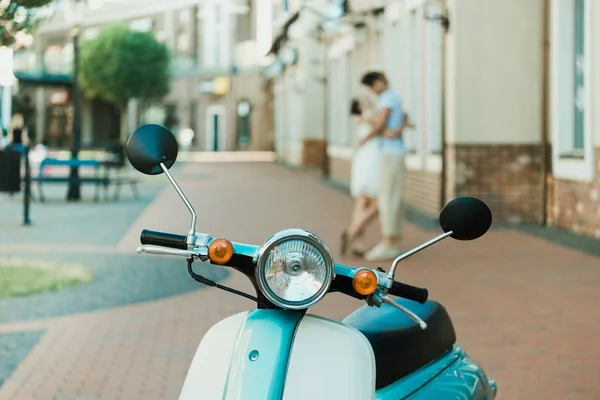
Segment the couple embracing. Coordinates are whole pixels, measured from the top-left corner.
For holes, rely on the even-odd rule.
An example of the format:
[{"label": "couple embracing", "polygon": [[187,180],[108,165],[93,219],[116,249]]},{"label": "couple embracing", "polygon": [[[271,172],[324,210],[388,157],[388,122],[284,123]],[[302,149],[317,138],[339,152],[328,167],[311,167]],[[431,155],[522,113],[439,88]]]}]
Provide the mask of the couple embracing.
[{"label": "couple embracing", "polygon": [[[377,107],[372,111],[367,101],[352,100],[351,113],[359,117],[358,133],[359,143],[352,162],[351,179],[351,194],[356,201],[350,225],[342,234],[341,243],[341,251],[344,255],[349,251],[370,261],[387,261],[395,258],[402,252],[400,246],[404,216],[405,149],[402,134],[404,129],[412,126],[403,110],[401,97],[391,88],[385,75],[380,72],[368,72],[362,78],[361,83],[377,96]],[[366,227],[374,220],[379,215],[383,240],[369,251],[362,241]]]}]

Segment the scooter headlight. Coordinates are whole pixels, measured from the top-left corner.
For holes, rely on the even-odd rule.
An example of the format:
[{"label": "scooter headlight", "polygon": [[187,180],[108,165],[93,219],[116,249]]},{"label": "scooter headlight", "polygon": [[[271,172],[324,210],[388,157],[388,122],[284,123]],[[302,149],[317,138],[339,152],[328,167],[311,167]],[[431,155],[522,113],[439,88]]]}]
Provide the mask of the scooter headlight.
[{"label": "scooter headlight", "polygon": [[256,271],[256,277],[258,286],[267,299],[281,308],[295,310],[304,309],[316,303],[326,295],[334,276],[334,268],[332,256],[325,243],[317,236],[307,231],[299,229],[291,229],[279,232],[269,239],[261,248],[258,255]]}]

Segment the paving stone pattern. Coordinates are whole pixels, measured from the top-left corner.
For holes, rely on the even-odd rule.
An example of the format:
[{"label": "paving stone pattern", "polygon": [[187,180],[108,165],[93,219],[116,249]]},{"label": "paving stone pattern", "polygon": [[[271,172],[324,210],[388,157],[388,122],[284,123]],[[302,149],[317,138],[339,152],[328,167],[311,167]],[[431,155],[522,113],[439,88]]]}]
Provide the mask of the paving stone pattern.
[{"label": "paving stone pattern", "polygon": [[30,331],[0,334],[0,387],[12,372],[27,355],[29,352],[38,341],[44,332],[45,331]]},{"label": "paving stone pattern", "polygon": [[[499,383],[499,400],[526,399],[530,398],[594,400],[600,398],[600,347],[596,340],[600,326],[600,259],[514,230],[490,231],[485,237],[473,242],[445,241],[403,262],[397,272],[398,280],[428,288],[431,298],[445,305],[455,325],[459,344]],[[138,303],[55,317],[0,323],[0,334],[42,330],[46,332],[0,388],[0,400],[77,399],[176,399],[192,358],[203,333],[223,317],[254,307],[250,301],[213,289],[203,289]],[[294,171],[266,163],[205,163],[186,165],[175,174],[199,214],[197,230],[241,242],[259,244],[279,230],[292,227],[308,229],[320,235],[330,246],[337,261],[349,265],[375,267],[379,265],[338,256],[339,237],[351,213],[352,201],[347,195],[326,185],[311,173]],[[145,209],[136,211],[138,218],[119,234],[107,228],[116,238],[98,247],[102,235],[76,238],[81,244],[69,250],[68,242],[57,245],[53,254],[74,258],[87,254],[96,257],[115,257],[123,255],[121,268],[143,269],[128,261],[143,228],[185,233],[189,225],[189,214],[174,191],[164,189]],[[362,305],[360,301],[333,293],[312,309],[311,313],[339,319]],[[407,223],[404,246],[408,249],[425,241],[437,233]],[[222,283],[248,292],[251,286],[242,275],[232,272]],[[4,255],[23,254],[23,247],[1,247]],[[378,226],[374,225],[366,234],[370,243],[376,242]],[[38,243],[40,250],[31,255],[34,259],[46,253],[42,237]],[[165,177],[154,177],[147,184],[166,182]],[[149,291],[162,290],[158,285],[147,285]],[[107,208],[104,220],[113,223]],[[29,234],[24,245],[33,243]]]}]

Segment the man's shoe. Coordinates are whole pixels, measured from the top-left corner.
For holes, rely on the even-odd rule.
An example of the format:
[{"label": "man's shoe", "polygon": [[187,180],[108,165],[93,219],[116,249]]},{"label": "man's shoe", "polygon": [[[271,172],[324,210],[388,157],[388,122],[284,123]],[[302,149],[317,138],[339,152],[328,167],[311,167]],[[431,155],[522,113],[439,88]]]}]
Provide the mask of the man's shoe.
[{"label": "man's shoe", "polygon": [[365,255],[365,260],[370,261],[392,261],[401,254],[402,254],[402,250],[397,246],[390,245],[384,244],[378,244],[370,251]]}]

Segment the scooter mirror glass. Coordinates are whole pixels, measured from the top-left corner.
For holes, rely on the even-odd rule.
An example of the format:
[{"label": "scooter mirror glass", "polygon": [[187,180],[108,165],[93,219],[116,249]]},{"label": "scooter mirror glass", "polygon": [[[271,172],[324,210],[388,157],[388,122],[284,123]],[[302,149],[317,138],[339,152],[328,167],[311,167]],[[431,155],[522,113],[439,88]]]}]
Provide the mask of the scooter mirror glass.
[{"label": "scooter mirror glass", "polygon": [[161,162],[168,169],[175,163],[178,153],[178,144],[176,138],[166,127],[156,124],[147,124],[139,127],[131,134],[127,142],[127,155],[130,162],[136,170],[144,174],[151,175],[157,175],[162,173]]},{"label": "scooter mirror glass", "polygon": [[492,222],[492,213],[488,206],[481,200],[471,197],[460,197],[449,201],[440,213],[439,220],[441,228],[445,232],[454,232],[450,237],[460,240],[474,240],[484,235],[490,227]]}]

